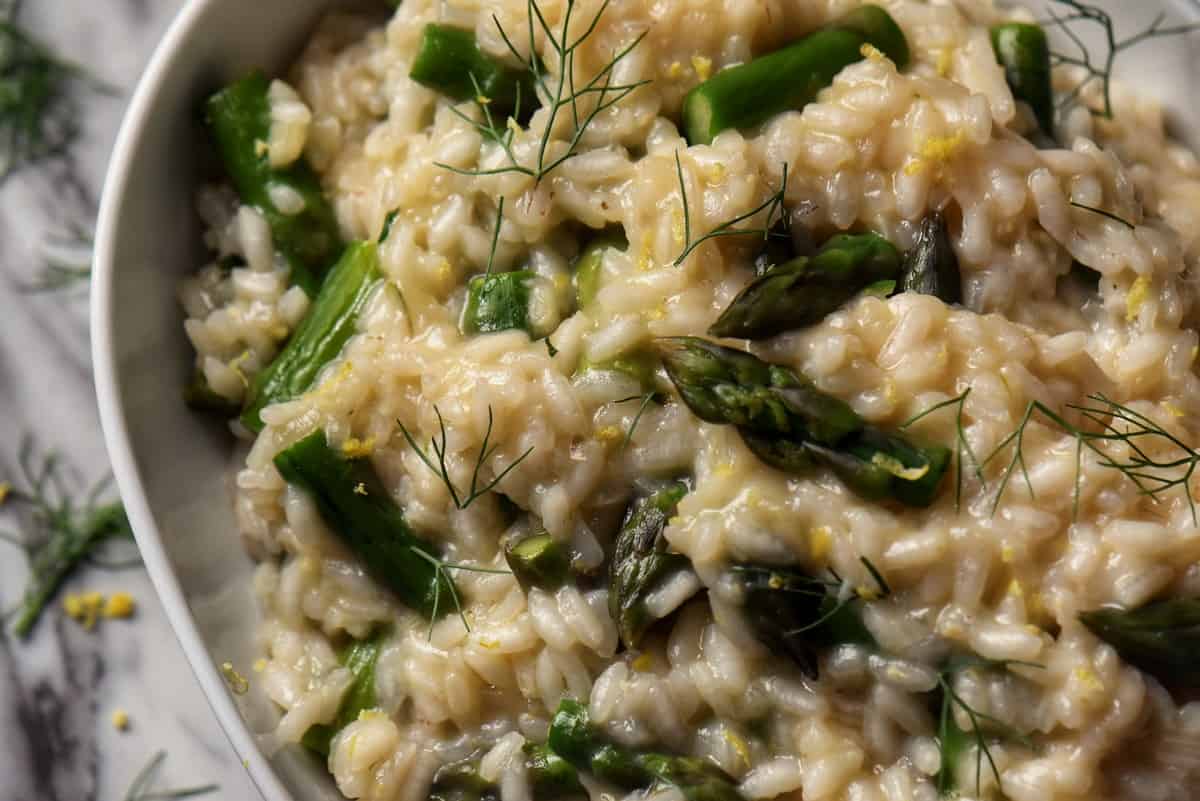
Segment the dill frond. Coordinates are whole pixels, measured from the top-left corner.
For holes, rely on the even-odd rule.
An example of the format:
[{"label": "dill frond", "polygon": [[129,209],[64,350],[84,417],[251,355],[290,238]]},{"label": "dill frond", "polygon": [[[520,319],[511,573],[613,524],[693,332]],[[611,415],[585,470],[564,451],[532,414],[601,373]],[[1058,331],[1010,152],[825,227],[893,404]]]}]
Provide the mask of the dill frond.
[{"label": "dill frond", "polygon": [[[530,164],[521,164],[512,148],[521,100],[518,94],[516,111],[501,124],[493,116],[485,103],[474,101],[484,120],[481,124],[456,109],[454,113],[503,149],[508,163],[501,167],[485,170],[457,168],[440,162],[436,165],[455,173],[474,177],[505,174],[522,174],[533,178],[535,186],[561,165],[577,155],[584,133],[598,116],[619,103],[639,88],[652,82],[648,79],[622,84],[613,84],[616,67],[645,39],[645,31],[619,50],[587,81],[578,87],[575,78],[575,62],[578,49],[596,30],[611,0],[605,0],[580,35],[571,40],[569,30],[577,0],[567,0],[561,30],[556,32],[548,23],[537,0],[528,0],[528,22],[529,56],[522,54],[494,14],[493,21],[510,54],[532,75],[548,110],[538,146],[536,159]],[[538,29],[544,32],[550,47],[557,56],[557,68],[552,80],[548,81],[533,45]],[[550,154],[551,143],[557,141],[556,126],[569,115],[570,132],[565,140],[566,148],[557,158]]]},{"label": "dill frond", "polygon": [[[759,235],[765,241],[770,237],[774,219],[777,214],[780,221],[785,227],[790,223],[784,209],[784,205],[788,180],[788,166],[786,162],[782,164],[782,176],[780,188],[758,206],[751,210],[719,225],[711,231],[693,241],[690,206],[678,149],[675,153],[676,169],[684,221],[684,241],[685,247],[673,263],[677,268],[698,247],[707,241],[718,238],[736,236]],[[748,228],[736,228],[738,224],[751,219],[765,210],[767,215],[762,227]]]},{"label": "dill frond", "polygon": [[[1113,18],[1103,8],[1075,0],[1052,0],[1067,10],[1060,14],[1051,8],[1048,12],[1050,18],[1040,24],[1060,29],[1076,49],[1077,55],[1051,52],[1052,64],[1076,66],[1084,70],[1085,78],[1059,102],[1060,109],[1076,101],[1087,87],[1098,80],[1101,84],[1103,104],[1101,109],[1089,109],[1092,113],[1107,119],[1113,119],[1111,88],[1114,64],[1120,54],[1149,39],[1187,34],[1200,30],[1200,23],[1165,26],[1166,12],[1160,12],[1146,28],[1124,39],[1117,39]],[[1102,58],[1095,58],[1074,28],[1074,23],[1084,23],[1098,26],[1104,38],[1106,48]]]},{"label": "dill frond", "polygon": [[1091,206],[1071,200],[1068,204],[1072,206],[1104,217],[1118,223],[1131,230],[1135,230],[1135,225],[1131,222],[1113,213],[1100,208]]},{"label": "dill frond", "polygon": [[473,470],[469,492],[463,493],[455,486],[449,475],[447,460],[447,447],[448,437],[445,422],[439,408],[435,405],[434,410],[438,420],[440,437],[431,437],[430,446],[433,458],[421,447],[402,422],[396,421],[407,442],[424,464],[444,483],[456,508],[463,511],[475,501],[490,492],[532,453],[533,447],[528,449],[504,469],[491,481],[481,487],[478,482],[483,465],[490,460],[500,446],[496,445],[489,449],[489,444],[493,429],[494,419],[492,407],[488,405],[488,422]]},{"label": "dill frond", "polygon": [[420,558],[432,565],[435,570],[434,599],[427,639],[432,639],[433,627],[439,615],[441,600],[441,579],[445,579],[456,611],[466,631],[470,633],[471,629],[461,603],[461,599],[448,571],[456,570],[495,575],[510,575],[512,571],[464,564],[447,562],[437,557],[420,547],[412,547],[412,551]]},{"label": "dill frond", "polygon": [[39,461],[34,458],[32,438],[26,437],[22,444],[18,461],[24,487],[14,486],[8,493],[8,500],[27,506],[34,524],[34,535],[4,534],[2,540],[23,550],[29,564],[30,574],[19,605],[5,615],[15,615],[14,631],[21,637],[28,636],[46,607],[70,575],[83,563],[95,557],[95,549],[103,543],[117,539],[132,539],[132,533],[121,502],[99,503],[110,482],[102,480],[90,490],[79,509],[67,487],[57,455],[50,452]]},{"label": "dill frond", "polygon": [[648,392],[643,395],[637,396],[633,396],[616,401],[617,404],[629,402],[635,400],[640,400],[640,405],[626,433],[622,443],[621,450],[627,449],[631,443],[634,433],[650,403],[655,401],[658,396],[657,392]]},{"label": "dill frond", "polygon": [[955,464],[956,477],[955,482],[955,511],[961,510],[961,503],[963,480],[963,465],[964,453],[969,459],[975,476],[980,485],[986,489],[986,482],[981,461],[977,457],[966,437],[963,418],[965,403],[972,389],[969,387],[959,395],[941,402],[919,413],[900,424],[899,429],[905,429],[943,408],[956,408],[955,421],[956,429]]},{"label": "dill frond", "polygon": [[135,777],[124,797],[124,801],[175,801],[207,794],[214,792],[218,789],[218,785],[211,784],[189,788],[157,791],[151,789],[157,777],[159,771],[166,758],[166,751],[158,751],[140,771]]}]

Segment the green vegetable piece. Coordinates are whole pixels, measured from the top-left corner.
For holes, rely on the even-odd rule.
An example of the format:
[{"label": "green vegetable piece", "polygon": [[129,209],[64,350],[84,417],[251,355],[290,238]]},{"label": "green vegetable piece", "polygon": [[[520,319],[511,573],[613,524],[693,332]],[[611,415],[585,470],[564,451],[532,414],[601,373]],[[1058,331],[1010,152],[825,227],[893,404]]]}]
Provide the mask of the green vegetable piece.
[{"label": "green vegetable piece", "polygon": [[660,338],[655,344],[668,374],[684,401],[697,416],[710,423],[733,424],[752,432],[834,444],[864,427],[862,419],[845,403],[821,392],[788,368],[767,363],[746,352],[714,344],[695,337]]},{"label": "green vegetable piece", "polygon": [[617,625],[622,641],[627,648],[635,648],[653,621],[645,606],[646,597],[662,586],[665,581],[690,566],[690,561],[681,554],[668,552],[663,530],[679,502],[688,491],[686,485],[676,482],[631,505],[616,540],[609,571],[609,612]]},{"label": "green vegetable piece", "polygon": [[723,130],[756,126],[784,111],[801,108],[816,99],[820,90],[830,85],[841,69],[863,58],[862,45],[869,44],[884,52],[902,70],[908,62],[909,50],[903,33],[885,10],[873,5],[864,5],[827,27],[810,34],[794,44],[741,65],[723,70],[691,90],[684,100],[683,123],[689,144],[709,144]]},{"label": "green vegetable piece", "polygon": [[[291,280],[312,297],[316,295],[326,272],[336,259],[342,247],[340,232],[332,208],[324,196],[318,178],[306,161],[301,159],[286,167],[277,169],[270,166],[266,145],[270,137],[269,80],[260,72],[254,72],[212,96],[206,105],[206,124],[227,172],[242,201],[258,209],[267,221],[275,248],[285,257],[291,268]],[[296,214],[286,214],[279,209],[272,198],[272,191],[289,190],[303,200],[303,209]]]},{"label": "green vegetable piece", "polygon": [[530,282],[536,277],[531,271],[521,270],[511,272],[477,276],[471,279],[468,286],[468,297],[462,320],[463,334],[473,335],[520,329],[532,333],[529,316]]},{"label": "green vegetable piece", "polygon": [[600,290],[602,275],[603,258],[606,251],[612,249],[623,251],[629,246],[623,232],[605,232],[591,241],[581,253],[575,263],[573,280],[577,307],[583,309],[592,303]]},{"label": "green vegetable piece", "polygon": [[691,337],[659,339],[656,344],[668,374],[684,402],[700,418],[710,423],[736,425],[750,449],[762,460],[783,471],[803,474],[817,463],[829,467],[848,487],[868,499],[897,501],[908,506],[927,506],[933,501],[950,461],[950,449],[938,446],[922,447],[866,424],[847,404],[818,390],[788,368],[764,362],[750,354]]},{"label": "green vegetable piece", "polygon": [[902,291],[936,296],[947,304],[960,304],[963,300],[960,270],[958,260],[950,240],[944,216],[939,210],[931,213],[923,220],[914,246],[905,256],[901,287]]},{"label": "green vegetable piece", "polygon": [[602,734],[591,724],[586,707],[574,699],[564,699],[560,703],[550,727],[548,745],[557,754],[580,770],[588,771],[600,779],[626,790],[648,790],[664,786],[676,787],[687,801],[742,801],[734,780],[716,765],[708,760],[629,749],[606,741]]},{"label": "green vegetable piece", "polygon": [[240,421],[253,432],[261,431],[264,425],[259,414],[266,406],[298,397],[311,388],[322,369],[339,355],[345,344],[356,331],[359,314],[382,278],[376,244],[367,242],[356,242],[347,247],[342,257],[332,270],[306,316],[275,360],[256,376],[248,392],[246,407]]},{"label": "green vegetable piece", "polygon": [[563,544],[557,541],[548,532],[526,538],[506,549],[505,557],[511,571],[525,593],[534,587],[549,591],[557,590],[565,584],[570,574],[571,561]]},{"label": "green vegetable piece", "polygon": [[1096,636],[1113,646],[1124,660],[1153,675],[1166,684],[1189,688],[1200,687],[1200,598],[1153,602],[1136,609],[1105,608],[1081,613],[1079,618]]},{"label": "green vegetable piece", "polygon": [[195,411],[208,412],[227,418],[236,417],[242,407],[237,403],[214,391],[209,384],[205,375],[201,370],[195,369],[192,380],[184,389],[183,395],[186,405]]},{"label": "green vegetable piece", "polygon": [[1054,138],[1054,104],[1052,90],[1050,49],[1045,31],[1035,24],[1013,22],[994,26],[991,30],[992,46],[999,64],[1004,68],[1006,80],[1015,98],[1028,104],[1032,110],[1041,131],[1050,138]]},{"label": "green vegetable piece", "polygon": [[835,236],[812,257],[800,257],[772,267],[741,291],[708,331],[718,337],[761,339],[818,323],[867,287],[880,281],[897,279],[900,274],[901,255],[890,242],[875,234]]},{"label": "green vegetable piece", "polygon": [[429,801],[500,801],[499,789],[496,784],[483,778],[479,773],[479,757],[470,757],[463,760],[446,764],[439,768],[435,775],[434,780],[429,792]]},{"label": "green vegetable piece", "polygon": [[434,23],[425,25],[417,54],[410,71],[410,77],[415,81],[457,101],[476,100],[487,105],[494,116],[515,115],[520,123],[526,121],[538,104],[534,78],[528,70],[509,68],[483,52],[479,47],[471,31]]},{"label": "green vegetable piece", "polygon": [[318,430],[278,454],[273,462],[286,481],[312,495],[325,522],[359,558],[376,579],[393,591],[403,603],[428,617],[444,614],[452,605],[443,601],[458,596],[451,579],[432,559],[435,550],[411,531],[400,508],[393,502],[368,460],[348,460],[328,445],[323,432]]},{"label": "green vegetable piece", "polygon": [[605,371],[621,373],[631,378],[646,392],[653,392],[656,386],[657,358],[649,350],[639,349],[605,361],[593,362],[586,357],[582,357],[575,375],[581,375],[589,371]]},{"label": "green vegetable piece", "polygon": [[358,719],[361,712],[375,708],[377,704],[375,689],[375,667],[386,636],[386,631],[379,631],[366,640],[355,641],[341,651],[338,661],[352,673],[352,681],[344,694],[333,722],[329,724],[318,724],[311,726],[301,739],[301,744],[310,751],[328,757],[333,737],[343,728]]},{"label": "green vegetable piece", "polygon": [[[522,749],[525,759],[525,767],[534,801],[558,801],[565,798],[586,797],[586,791],[580,782],[575,768],[544,745],[526,741]],[[436,773],[429,797],[431,801],[500,801],[500,790],[496,783],[484,779],[479,772],[480,757],[476,755],[460,761],[444,765]]]}]

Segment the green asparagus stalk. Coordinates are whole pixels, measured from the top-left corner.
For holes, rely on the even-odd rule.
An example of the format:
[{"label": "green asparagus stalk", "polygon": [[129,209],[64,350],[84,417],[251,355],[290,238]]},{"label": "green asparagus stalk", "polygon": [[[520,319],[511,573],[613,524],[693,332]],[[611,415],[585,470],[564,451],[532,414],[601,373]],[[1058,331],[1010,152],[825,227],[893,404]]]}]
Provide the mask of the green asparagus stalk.
[{"label": "green asparagus stalk", "polygon": [[962,286],[958,260],[949,237],[944,215],[939,211],[933,211],[923,220],[914,246],[905,256],[901,289],[903,291],[936,296],[948,304],[962,303]]},{"label": "green asparagus stalk", "polygon": [[1200,687],[1200,598],[1169,600],[1151,603],[1136,609],[1105,608],[1081,613],[1079,618],[1096,636],[1113,646],[1123,659],[1160,679],[1166,684],[1192,688]]},{"label": "green asparagus stalk", "polygon": [[486,105],[494,116],[502,118],[512,114],[520,122],[525,122],[538,104],[533,75],[528,70],[508,67],[483,52],[470,31],[431,22],[425,26],[418,51],[409,75],[415,81],[458,101],[474,100]]},{"label": "green asparagus stalk", "polygon": [[862,599],[855,595],[839,603],[835,594],[840,583],[820,580],[790,568],[741,564],[733,566],[731,572],[743,595],[742,604],[744,613],[754,633],[772,652],[788,656],[808,677],[817,678],[819,654],[823,648],[833,644],[856,643],[872,646],[876,644],[862,620]]},{"label": "green asparagus stalk", "polygon": [[242,410],[239,404],[215,392],[209,384],[205,375],[200,369],[195,369],[192,380],[184,389],[184,400],[187,406],[195,411],[210,412],[225,418],[233,418]]},{"label": "green asparagus stalk", "polygon": [[576,377],[591,371],[602,371],[619,373],[633,379],[644,392],[655,392],[656,386],[657,358],[648,350],[638,349],[604,361],[593,362],[585,356],[581,359],[575,373]]},{"label": "green asparagus stalk", "polygon": [[685,98],[683,109],[684,126],[689,144],[709,144],[723,130],[755,126],[784,111],[801,108],[814,100],[821,89],[830,85],[837,74],[847,66],[863,58],[863,46],[869,44],[879,49],[903,69],[908,62],[909,50],[903,33],[886,11],[875,5],[863,5],[827,27],[810,34],[792,45],[741,65],[723,70],[693,89]]},{"label": "green asparagus stalk", "polygon": [[259,413],[268,405],[298,397],[311,388],[322,369],[339,355],[346,342],[356,332],[359,314],[382,278],[376,244],[368,242],[357,242],[347,247],[342,257],[332,270],[306,316],[276,359],[256,376],[249,390],[241,421],[250,431],[259,432],[264,426]]},{"label": "green asparagus stalk", "polygon": [[657,346],[668,374],[684,402],[700,418],[711,423],[736,425],[750,449],[760,458],[778,469],[804,475],[816,464],[830,468],[850,489],[871,500],[891,499],[910,506],[927,506],[933,501],[950,461],[950,451],[943,447],[921,447],[865,423],[846,403],[823,393],[788,368],[763,362],[753,355],[691,337],[658,339]]},{"label": "green asparagus stalk", "polygon": [[533,334],[529,311],[531,292],[530,285],[536,274],[526,270],[477,276],[471,279],[468,285],[468,297],[462,320],[462,329],[465,334],[474,335],[517,329],[524,330]]},{"label": "green asparagus stalk", "polygon": [[631,504],[616,540],[609,571],[609,611],[617,625],[622,641],[628,649],[637,647],[645,631],[653,622],[645,606],[646,598],[669,578],[690,567],[690,561],[681,554],[668,552],[663,532],[678,503],[687,492],[687,486],[679,481]]},{"label": "green asparagus stalk", "polygon": [[563,544],[557,541],[548,532],[526,538],[506,548],[505,557],[511,571],[523,590],[528,593],[533,587],[549,591],[557,590],[567,582],[571,569],[571,560]]},{"label": "green asparagus stalk", "polygon": [[[526,741],[523,747],[526,773],[534,801],[558,801],[565,798],[586,797],[586,791],[580,782],[575,768],[544,745]],[[436,772],[429,801],[500,801],[499,787],[479,774],[479,756],[474,756],[461,761],[445,765]]]},{"label": "green asparagus stalk", "polygon": [[874,233],[857,235],[842,235],[831,238],[813,257],[801,257],[773,266],[739,293],[708,331],[712,336],[751,339],[760,339],[818,323],[865,288],[879,281],[896,279],[900,274],[901,255],[891,243]]},{"label": "green asparagus stalk", "polygon": [[609,742],[591,722],[586,707],[574,699],[564,699],[560,703],[550,727],[548,744],[554,752],[578,769],[626,790],[649,790],[666,786],[676,788],[687,801],[743,801],[732,778],[712,762],[707,760],[631,749]]},{"label": "green asparagus stalk", "polygon": [[[285,257],[291,268],[291,280],[312,297],[318,293],[324,275],[343,247],[334,212],[322,192],[319,179],[303,158],[284,168],[271,168],[266,146],[270,136],[269,80],[260,72],[254,72],[212,96],[206,104],[206,124],[227,172],[242,201],[258,209],[267,221],[275,248]],[[292,191],[303,200],[303,209],[294,215],[280,211],[272,197],[272,191],[278,193],[280,189]]]},{"label": "green asparagus stalk", "polygon": [[343,696],[334,720],[329,724],[318,724],[311,726],[301,739],[301,744],[310,751],[328,757],[333,737],[342,729],[357,719],[361,712],[375,708],[377,704],[375,689],[375,668],[387,631],[382,629],[367,639],[353,641],[339,653],[339,662],[351,672],[353,678]]},{"label": "green asparagus stalk", "polygon": [[415,535],[405,521],[402,511],[393,501],[368,461],[347,459],[328,445],[324,433],[318,430],[278,454],[273,462],[285,480],[312,495],[325,522],[360,559],[365,567],[406,605],[431,618],[445,613],[453,605],[446,600],[458,597],[452,580],[431,555],[436,553],[432,546]]},{"label": "green asparagus stalk", "polygon": [[768,230],[763,246],[754,257],[754,269],[756,277],[761,277],[771,268],[791,261],[797,258],[815,255],[817,249],[813,245],[811,232],[806,228],[801,229],[800,223],[782,219]]},{"label": "green asparagus stalk", "polygon": [[1007,82],[1015,98],[1028,104],[1034,113],[1040,130],[1048,137],[1054,138],[1054,106],[1051,77],[1050,49],[1045,31],[1035,24],[1013,22],[994,26],[991,30],[991,40],[997,60],[1004,69]]},{"label": "green asparagus stalk", "polygon": [[575,289],[577,308],[584,309],[593,302],[601,287],[603,259],[605,252],[610,249],[624,251],[629,245],[623,233],[615,230],[600,234],[587,245],[581,253],[575,263],[573,281]]}]

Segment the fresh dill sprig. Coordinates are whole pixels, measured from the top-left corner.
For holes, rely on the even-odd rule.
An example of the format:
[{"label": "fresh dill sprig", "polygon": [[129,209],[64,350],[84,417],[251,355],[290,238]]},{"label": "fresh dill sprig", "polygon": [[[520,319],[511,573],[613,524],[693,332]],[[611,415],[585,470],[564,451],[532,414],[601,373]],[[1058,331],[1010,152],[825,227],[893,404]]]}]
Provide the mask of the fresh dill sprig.
[{"label": "fresh dill sprig", "polygon": [[658,393],[653,391],[640,395],[632,396],[615,401],[616,405],[637,400],[641,401],[639,407],[626,433],[622,443],[621,450],[627,449],[631,443],[635,431],[649,405],[658,397]]},{"label": "fresh dill sprig", "polygon": [[[836,597],[836,602],[822,613],[817,619],[799,628],[783,631],[784,636],[797,636],[822,626],[837,616],[851,604],[857,601],[876,601],[891,596],[892,590],[877,567],[867,557],[859,556],[860,561],[878,587],[878,592],[857,588],[838,597],[847,583],[833,568],[826,568],[830,578],[811,576],[791,576],[789,581],[779,583],[778,591],[825,600]],[[765,573],[770,576],[777,573],[777,569],[769,566],[740,564],[731,566],[732,572],[749,573]]]},{"label": "fresh dill sprig", "polygon": [[[625,84],[613,84],[616,66],[637,47],[647,34],[643,31],[631,43],[615,51],[610,59],[580,88],[574,79],[577,49],[595,32],[611,0],[604,1],[581,34],[575,39],[570,38],[570,24],[577,0],[567,0],[560,32],[555,32],[547,21],[537,0],[528,0],[528,24],[529,56],[523,55],[494,14],[493,21],[508,50],[532,76],[549,110],[541,134],[536,161],[532,164],[521,164],[512,148],[519,111],[508,117],[502,132],[481,97],[474,101],[484,117],[484,123],[478,123],[460,112],[455,112],[488,138],[499,143],[509,163],[501,167],[483,170],[467,170],[438,162],[437,166],[462,175],[479,176],[515,173],[533,177],[535,186],[558,167],[578,154],[578,148],[587,129],[596,118],[651,81],[647,79]],[[557,69],[552,81],[548,81],[534,47],[538,28],[545,33],[549,45],[557,57]],[[556,141],[555,131],[560,119],[567,119],[572,127],[564,150],[558,157],[551,154],[551,143]]]},{"label": "fresh dill sprig", "polygon": [[1068,205],[1102,216],[1118,223],[1131,230],[1134,230],[1136,226],[1131,222],[1113,213],[1100,208],[1091,206],[1071,200]]},{"label": "fresh dill sprig", "polygon": [[[1112,16],[1102,8],[1074,0],[1052,0],[1056,3],[1069,9],[1064,15],[1049,9],[1050,20],[1042,21],[1043,25],[1059,27],[1079,52],[1077,56],[1054,52],[1051,56],[1054,65],[1069,65],[1081,68],[1085,71],[1085,78],[1060,102],[1060,106],[1066,106],[1078,98],[1087,87],[1097,80],[1102,84],[1103,109],[1089,109],[1092,113],[1107,119],[1113,119],[1111,85],[1114,65],[1119,54],[1149,39],[1186,34],[1200,30],[1200,23],[1164,27],[1166,12],[1160,12],[1146,29],[1118,41]],[[1090,23],[1098,26],[1102,31],[1107,49],[1102,59],[1095,59],[1071,23]]]},{"label": "fresh dill sprig", "polygon": [[[1035,747],[1029,736],[991,715],[974,709],[954,688],[953,679],[956,674],[971,669],[1006,669],[1012,665],[1042,668],[1041,664],[1010,660],[988,660],[978,657],[971,657],[953,661],[938,674],[937,690],[941,693],[937,739],[941,758],[939,770],[935,777],[938,790],[944,797],[954,792],[956,782],[954,772],[959,758],[973,739],[975,746],[975,795],[980,797],[983,762],[985,757],[997,785],[1001,783],[1000,773],[988,744],[989,736],[994,740],[1017,742],[1031,750]],[[955,707],[961,710],[970,722],[970,731],[965,731],[958,725],[954,712]]]},{"label": "fresh dill sprig", "polygon": [[[8,19],[0,19],[0,182],[26,164],[64,152],[80,133],[80,109],[69,91],[71,83],[89,78],[81,68],[61,59],[48,48],[31,37],[16,24],[14,12]],[[89,82],[102,89],[94,80]]]},{"label": "fresh dill sprig", "polygon": [[124,801],[173,801],[203,795],[214,792],[218,789],[218,785],[210,784],[189,788],[170,790],[156,791],[151,788],[166,757],[166,751],[158,751],[138,773],[125,794]]},{"label": "fresh dill sprig", "polygon": [[28,636],[45,608],[66,580],[81,564],[94,556],[95,549],[102,543],[120,538],[132,539],[132,533],[121,502],[101,504],[100,499],[110,485],[107,480],[97,483],[88,493],[81,508],[77,508],[63,478],[61,464],[56,454],[50,453],[36,462],[32,438],[26,437],[22,444],[18,459],[24,488],[1,483],[7,501],[28,506],[37,533],[32,537],[0,532],[0,539],[22,549],[30,565],[30,575],[19,606],[4,615],[17,617],[12,629],[21,637]]},{"label": "fresh dill sprig", "polygon": [[[683,214],[685,247],[673,263],[677,268],[698,247],[705,242],[716,238],[736,236],[761,235],[765,241],[771,235],[774,215],[779,214],[779,220],[784,226],[788,225],[788,219],[784,209],[784,205],[788,179],[788,164],[783,162],[781,183],[779,189],[754,209],[719,225],[711,231],[693,241],[692,236],[690,207],[679,153],[676,149],[675,156],[676,168]],[[734,226],[754,217],[765,210],[767,215],[762,227],[741,229]]]},{"label": "fresh dill sprig", "polygon": [[[1065,417],[1039,401],[1030,401],[1019,424],[981,463],[985,466],[1009,446],[1013,446],[1011,457],[1002,475],[992,507],[994,513],[1015,469],[1019,464],[1031,498],[1034,493],[1023,452],[1023,437],[1030,421],[1038,414],[1076,440],[1076,471],[1073,504],[1073,517],[1077,517],[1082,478],[1082,455],[1085,448],[1097,457],[1099,466],[1117,470],[1135,485],[1140,493],[1154,500],[1176,488],[1180,489],[1188,504],[1193,524],[1198,526],[1196,504],[1188,487],[1200,463],[1200,451],[1192,447],[1147,416],[1097,393],[1089,395],[1087,404],[1069,404],[1065,407],[1096,427],[1090,431],[1070,423]],[[1112,456],[1101,446],[1108,443],[1126,446],[1131,453],[1123,457]],[[1153,457],[1147,452],[1156,445],[1167,447],[1170,456]]]},{"label": "fresh dill sprig", "polygon": [[410,549],[420,558],[431,564],[435,570],[433,607],[430,618],[430,624],[427,634],[427,639],[432,639],[433,627],[439,615],[441,600],[441,585],[444,578],[456,611],[466,631],[471,631],[459,594],[451,577],[449,571],[456,570],[496,575],[511,575],[511,571],[507,570],[481,567],[459,563],[446,562],[418,546],[414,546]]},{"label": "fresh dill sprig", "polygon": [[434,458],[421,448],[401,420],[396,422],[409,445],[428,468],[443,481],[456,508],[462,511],[476,500],[492,491],[506,476],[526,459],[535,450],[532,446],[503,470],[490,482],[480,488],[479,478],[483,465],[490,460],[500,446],[488,447],[493,429],[494,420],[492,407],[488,405],[488,423],[472,475],[469,492],[463,494],[454,484],[450,477],[447,462],[447,429],[439,408],[434,404],[434,410],[438,419],[440,438],[431,436],[430,445]]},{"label": "fresh dill sprig", "polygon": [[971,391],[969,387],[959,395],[941,402],[919,413],[900,424],[899,428],[905,429],[939,410],[952,407],[956,408],[955,421],[956,429],[955,464],[955,508],[957,513],[961,508],[961,503],[963,480],[963,464],[964,452],[970,460],[974,474],[980,485],[986,489],[986,482],[983,472],[982,464],[975,453],[966,437],[964,423],[964,405]]}]

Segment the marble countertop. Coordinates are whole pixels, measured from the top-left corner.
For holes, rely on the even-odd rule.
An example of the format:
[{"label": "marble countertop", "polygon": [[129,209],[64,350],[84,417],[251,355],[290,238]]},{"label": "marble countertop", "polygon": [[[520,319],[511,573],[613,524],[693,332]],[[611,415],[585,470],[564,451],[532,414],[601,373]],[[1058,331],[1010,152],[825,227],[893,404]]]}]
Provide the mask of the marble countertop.
[{"label": "marble countertop", "polygon": [[[28,640],[0,634],[0,801],[106,801],[124,798],[131,781],[157,751],[166,751],[156,790],[216,783],[220,789],[202,798],[253,800],[260,798],[206,703],[142,567],[111,571],[91,567],[78,572],[65,588],[69,591],[131,592],[138,608],[130,620],[104,620],[89,632],[63,614],[59,602],[47,611]],[[0,481],[15,474],[21,440],[31,434],[38,449],[59,452],[73,486],[85,487],[108,473],[108,465],[97,415],[88,342],[87,288],[84,284],[55,292],[29,293],[45,265],[47,237],[92,225],[109,155],[126,103],[154,48],[184,0],[112,0],[89,4],[72,0],[25,2],[18,12],[21,26],[64,57],[82,65],[115,92],[77,91],[83,128],[67,154],[29,166],[0,183],[0,440]],[[20,551],[0,541],[0,609],[18,601],[28,570]],[[19,529],[25,524],[11,504],[0,510],[0,531]],[[126,710],[131,724],[123,733],[112,725],[112,712]]]}]

